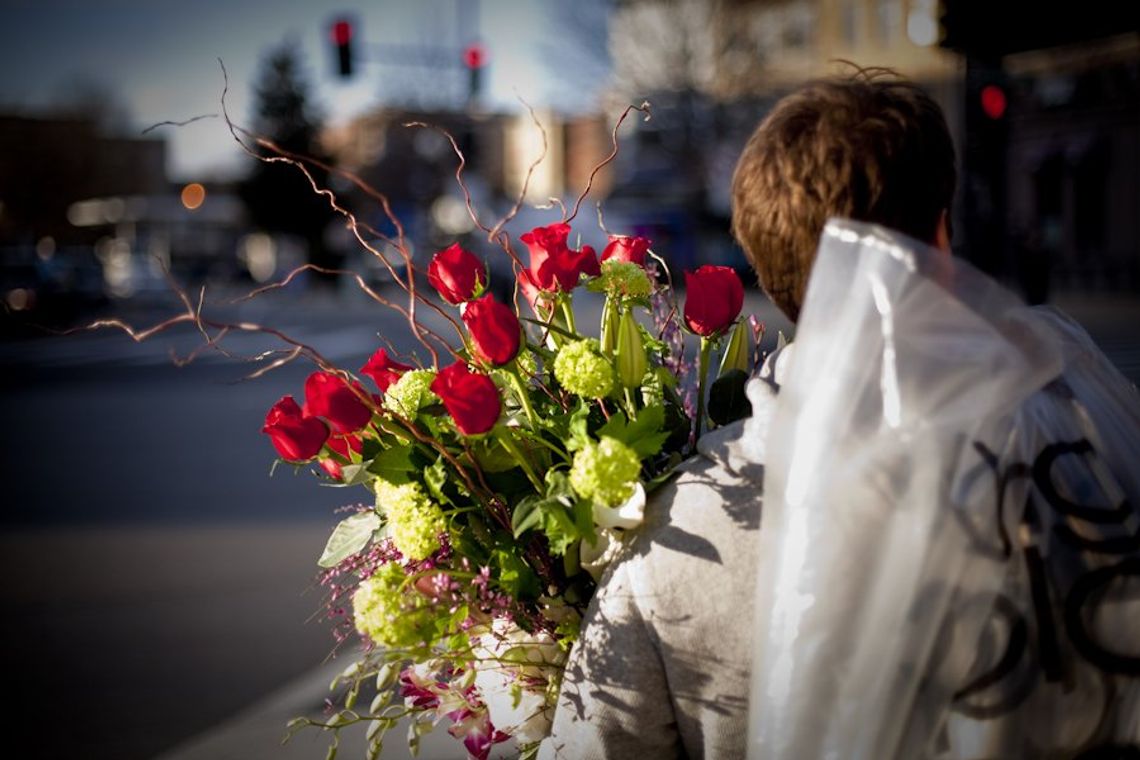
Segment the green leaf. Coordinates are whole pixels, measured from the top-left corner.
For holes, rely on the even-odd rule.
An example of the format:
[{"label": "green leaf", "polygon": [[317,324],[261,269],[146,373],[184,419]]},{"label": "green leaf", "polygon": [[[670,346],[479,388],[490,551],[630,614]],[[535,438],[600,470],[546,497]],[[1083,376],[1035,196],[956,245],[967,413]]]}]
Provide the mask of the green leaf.
[{"label": "green leaf", "polygon": [[369,463],[361,463],[359,464],[353,464],[343,465],[341,469],[342,473],[342,480],[338,483],[326,483],[325,485],[336,487],[352,486],[366,483],[375,477],[368,471]]},{"label": "green leaf", "polygon": [[600,438],[606,436],[614,438],[622,442],[626,442],[625,432],[627,428],[627,420],[625,414],[619,411],[612,415],[607,422],[596,431],[596,435]]},{"label": "green leaf", "polygon": [[515,507],[512,514],[512,532],[516,538],[531,529],[539,527],[542,523],[543,519],[541,512],[538,507],[542,499],[536,496],[531,496],[520,501]]},{"label": "green leaf", "polygon": [[572,413],[569,422],[567,446],[568,451],[577,451],[590,443],[590,437],[588,432],[589,406],[581,400],[578,405]]},{"label": "green leaf", "polygon": [[396,485],[404,484],[410,481],[410,474],[416,470],[412,462],[412,448],[408,446],[400,446],[387,449],[376,456],[368,466],[368,471],[374,475],[382,478]]},{"label": "green leaf", "polygon": [[748,378],[748,373],[738,369],[733,369],[720,376],[711,386],[708,405],[709,418],[718,425],[726,425],[737,420],[744,418],[751,414],[751,405],[745,393],[745,388]]},{"label": "green leaf", "polygon": [[659,452],[669,435],[668,431],[662,432],[661,428],[665,425],[665,411],[663,406],[655,404],[640,411],[633,422],[627,423],[625,415],[619,412],[611,416],[610,420],[597,431],[598,437],[607,436],[614,438],[629,446],[642,460],[651,457]]},{"label": "green leaf", "polygon": [[366,546],[372,535],[380,525],[380,517],[371,511],[367,511],[350,516],[338,524],[331,535],[318,562],[319,566],[326,568],[333,567],[348,557],[358,552]]},{"label": "green leaf", "polygon": [[424,482],[429,493],[437,503],[449,505],[453,503],[443,490],[448,478],[448,470],[445,462],[441,457],[431,466],[424,470]]},{"label": "green leaf", "polygon": [[540,592],[541,585],[537,576],[531,568],[519,557],[512,552],[504,549],[494,551],[493,560],[498,568],[498,581],[504,592],[515,598],[536,598]]}]

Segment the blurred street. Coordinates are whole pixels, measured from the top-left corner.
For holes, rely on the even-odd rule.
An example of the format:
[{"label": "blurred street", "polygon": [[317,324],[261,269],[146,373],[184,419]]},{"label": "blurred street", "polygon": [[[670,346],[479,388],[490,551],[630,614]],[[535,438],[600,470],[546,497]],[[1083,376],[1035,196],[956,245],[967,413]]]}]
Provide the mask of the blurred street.
[{"label": "blurred street", "polygon": [[[319,665],[333,647],[328,627],[310,617],[320,609],[322,594],[312,586],[318,557],[336,517],[334,509],[369,496],[320,486],[315,477],[285,467],[268,476],[275,453],[260,430],[267,408],[285,392],[300,397],[309,366],[296,364],[250,382],[237,382],[254,367],[210,352],[181,369],[172,364],[170,348],[185,353],[203,340],[185,327],[138,345],[118,331],[0,343],[3,502],[0,559],[5,575],[0,665],[16,699],[10,718],[16,755],[23,758],[146,758],[216,724],[290,679]],[[229,318],[267,323],[311,344],[341,366],[356,370],[377,344],[377,333],[400,337],[409,331],[390,310],[324,298],[288,295],[274,303],[271,297],[231,312]],[[150,325],[170,315],[171,309],[131,307],[133,324]],[[265,340],[239,338],[230,348],[248,352],[269,346]]]}]

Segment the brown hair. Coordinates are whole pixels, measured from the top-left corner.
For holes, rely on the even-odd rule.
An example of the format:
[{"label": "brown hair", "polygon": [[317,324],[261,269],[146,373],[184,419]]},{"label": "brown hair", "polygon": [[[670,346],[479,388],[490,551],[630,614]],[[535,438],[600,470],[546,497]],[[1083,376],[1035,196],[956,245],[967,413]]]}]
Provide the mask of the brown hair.
[{"label": "brown hair", "polygon": [[793,322],[798,318],[820,235],[827,219],[833,215],[881,224],[933,244],[942,212],[950,207],[956,181],[954,149],[942,110],[921,88],[884,69],[862,70],[854,75],[815,80],[781,99],[755,130],[738,161],[732,183],[732,228],[768,296]]}]

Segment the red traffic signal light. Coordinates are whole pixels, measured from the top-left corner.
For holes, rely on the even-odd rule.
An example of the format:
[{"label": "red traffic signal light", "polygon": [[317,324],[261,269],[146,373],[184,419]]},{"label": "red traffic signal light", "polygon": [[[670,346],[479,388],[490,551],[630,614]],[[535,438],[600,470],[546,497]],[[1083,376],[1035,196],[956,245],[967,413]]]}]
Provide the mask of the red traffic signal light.
[{"label": "red traffic signal light", "polygon": [[334,22],[330,30],[330,38],[336,49],[337,57],[337,71],[340,77],[345,78],[350,77],[353,72],[353,62],[352,41],[354,34],[353,24],[349,21],[342,19]]},{"label": "red traffic signal light", "polygon": [[486,63],[487,58],[486,51],[483,46],[478,43],[472,43],[465,48],[463,52],[463,62],[466,67],[470,69],[478,69],[483,67]]},{"label": "red traffic signal light", "polygon": [[991,84],[983,87],[980,93],[980,102],[983,113],[989,118],[993,120],[1000,120],[1005,114],[1008,104],[1008,100],[1005,91],[999,86]]}]

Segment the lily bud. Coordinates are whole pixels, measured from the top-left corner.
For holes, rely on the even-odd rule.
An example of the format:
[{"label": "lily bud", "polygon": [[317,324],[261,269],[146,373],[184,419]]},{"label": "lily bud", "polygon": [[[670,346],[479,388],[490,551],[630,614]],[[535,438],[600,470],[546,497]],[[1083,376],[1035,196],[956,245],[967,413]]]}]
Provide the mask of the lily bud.
[{"label": "lily bud", "polygon": [[731,370],[739,370],[747,373],[749,369],[749,331],[745,321],[739,320],[735,325],[722,358],[717,377],[721,377]]},{"label": "lily bud", "polygon": [[631,390],[639,387],[648,368],[648,358],[643,343],[639,327],[634,318],[631,311],[627,310],[622,313],[617,332],[616,361],[619,378],[623,386]]},{"label": "lily bud", "polygon": [[607,356],[614,356],[617,346],[617,339],[619,323],[619,311],[616,303],[612,296],[608,296],[604,304],[601,327],[601,350]]}]

